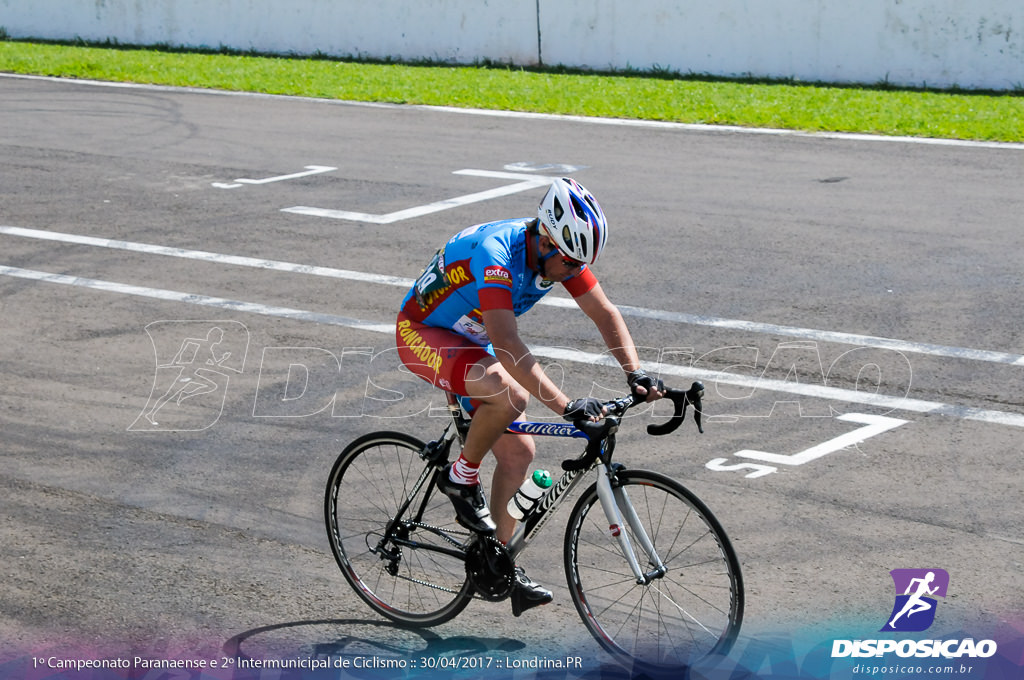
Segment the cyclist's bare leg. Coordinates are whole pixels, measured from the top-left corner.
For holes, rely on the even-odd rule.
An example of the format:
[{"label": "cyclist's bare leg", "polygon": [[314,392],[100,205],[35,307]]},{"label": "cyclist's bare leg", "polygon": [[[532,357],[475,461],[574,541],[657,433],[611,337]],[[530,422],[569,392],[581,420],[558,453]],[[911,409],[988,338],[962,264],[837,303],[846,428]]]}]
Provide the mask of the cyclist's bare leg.
[{"label": "cyclist's bare leg", "polygon": [[465,382],[468,396],[478,402],[462,452],[463,456],[472,463],[480,463],[505,432],[506,428],[525,410],[529,397],[528,392],[515,382],[495,358],[489,356],[468,368]]},{"label": "cyclist's bare leg", "polygon": [[[530,394],[510,376],[495,358],[488,357],[479,361],[468,369],[465,382],[469,396],[481,403],[474,412],[462,454],[471,462],[480,462],[489,450],[493,450],[498,461],[492,484],[491,515],[496,526],[495,537],[506,542],[514,532],[515,522],[506,512],[507,502],[524,479],[534,453],[532,438],[521,438],[516,442],[517,435],[506,435],[505,429],[526,410]],[[521,568],[517,566],[511,596],[513,614],[518,616],[527,609],[550,602],[553,597],[551,592],[529,578]]]},{"label": "cyclist's bare leg", "polygon": [[513,380],[497,360],[489,356],[469,368],[466,381],[467,393],[479,403],[474,412],[462,454],[470,463],[480,463],[489,451],[493,450],[497,461],[492,480],[490,499],[491,514],[497,526],[496,538],[506,543],[514,532],[516,521],[507,513],[506,506],[524,479],[535,452],[532,437],[505,434],[506,428],[524,412],[530,395]]},{"label": "cyclist's bare leg", "polygon": [[526,477],[537,450],[533,437],[526,435],[506,434],[499,438],[492,449],[497,461],[491,485],[490,506],[492,516],[497,526],[496,537],[506,544],[511,538],[516,528],[516,520],[508,514],[506,506]]}]

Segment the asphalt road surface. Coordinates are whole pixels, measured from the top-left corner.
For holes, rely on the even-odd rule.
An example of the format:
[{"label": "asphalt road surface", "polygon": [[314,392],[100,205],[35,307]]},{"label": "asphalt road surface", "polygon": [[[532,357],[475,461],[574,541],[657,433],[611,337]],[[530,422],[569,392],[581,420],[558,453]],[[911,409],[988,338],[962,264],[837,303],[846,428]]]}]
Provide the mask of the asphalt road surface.
[{"label": "asphalt road surface", "polygon": [[[690,426],[665,439],[642,434],[651,412],[627,422],[620,438],[620,460],[679,478],[707,502],[727,529],[742,561],[748,599],[740,651],[780,637],[874,637],[893,607],[892,568],[941,568],[951,577],[930,635],[982,634],[1021,623],[1024,610],[1023,338],[1020,298],[1024,276],[1024,149],[1015,146],[953,145],[511,116],[0,77],[0,557],[0,649],[12,665],[46,654],[218,658],[228,655],[506,656],[527,661],[579,655],[587,671],[599,674],[609,661],[579,623],[562,576],[561,525],[555,522],[522,559],[530,574],[555,590],[556,603],[514,619],[505,604],[474,603],[458,619],[430,631],[404,631],[385,624],[351,593],[330,553],[322,523],[322,490],[333,459],[350,439],[376,429],[397,429],[430,439],[444,423],[427,412],[438,396],[397,369],[390,326],[403,291],[446,237],[473,223],[532,214],[548,177],[571,173],[598,196],[613,226],[608,250],[594,271],[625,314],[645,358],[672,384],[707,383],[705,435]],[[570,396],[619,393],[625,387],[590,324],[558,293],[521,320],[521,331]],[[573,451],[542,442],[539,464],[552,468]],[[216,364],[201,361],[215,335],[220,341]]]}]

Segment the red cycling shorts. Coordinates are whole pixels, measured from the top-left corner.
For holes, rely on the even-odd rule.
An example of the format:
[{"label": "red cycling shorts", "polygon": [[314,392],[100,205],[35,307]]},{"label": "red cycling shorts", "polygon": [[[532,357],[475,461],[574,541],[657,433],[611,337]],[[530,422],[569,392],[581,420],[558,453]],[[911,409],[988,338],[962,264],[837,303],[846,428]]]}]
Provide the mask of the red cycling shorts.
[{"label": "red cycling shorts", "polygon": [[404,365],[413,373],[434,386],[459,395],[467,395],[465,378],[469,367],[491,355],[485,348],[450,330],[426,325],[410,319],[403,311],[398,314],[396,329],[396,341],[399,357]]}]

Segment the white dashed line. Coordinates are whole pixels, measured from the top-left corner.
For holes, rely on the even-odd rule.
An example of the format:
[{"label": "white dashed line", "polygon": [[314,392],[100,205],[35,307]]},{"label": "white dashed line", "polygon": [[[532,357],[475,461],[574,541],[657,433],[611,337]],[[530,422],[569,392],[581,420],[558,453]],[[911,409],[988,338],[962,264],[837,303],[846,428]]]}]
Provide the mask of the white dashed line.
[{"label": "white dashed line", "polygon": [[[644,367],[653,372],[712,383],[793,394],[829,400],[868,405],[888,409],[950,416],[962,419],[1024,428],[1024,414],[963,407],[936,402],[896,397],[830,387],[751,377],[662,363],[650,363]],[[304,321],[390,335],[394,333],[394,324],[373,322],[343,316],[202,295],[5,266],[0,265],[0,275],[107,292],[217,308],[222,310],[250,313]],[[553,347],[531,346],[531,352],[542,358],[592,365],[611,365],[612,359],[608,354],[598,354]]]},{"label": "white dashed line", "polygon": [[[623,315],[683,324],[718,328],[763,334],[780,335],[802,339],[892,350],[907,353],[1012,365],[1024,366],[1024,355],[1001,352],[914,342],[888,338],[754,322],[623,305],[618,306]],[[409,288],[414,280],[407,278],[218,253],[17,227],[0,225],[0,234],[180,258],[285,272],[311,275],[405,288]],[[540,304],[564,308],[576,308],[572,299],[549,297],[541,300]]]}]

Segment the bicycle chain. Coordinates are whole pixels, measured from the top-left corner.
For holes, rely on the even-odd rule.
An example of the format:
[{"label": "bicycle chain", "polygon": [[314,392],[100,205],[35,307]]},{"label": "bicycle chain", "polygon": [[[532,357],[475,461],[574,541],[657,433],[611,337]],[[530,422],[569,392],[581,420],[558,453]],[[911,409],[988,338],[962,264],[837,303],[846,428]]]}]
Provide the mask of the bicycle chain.
[{"label": "bicycle chain", "polygon": [[434,589],[454,594],[458,594],[460,591],[426,581],[409,577],[399,574],[395,576],[396,578]]},{"label": "bicycle chain", "polygon": [[466,548],[466,543],[457,541],[451,537],[452,535],[469,538],[473,534],[468,531],[454,531],[418,522],[404,522],[405,526],[426,529],[439,536],[453,545],[460,548]]},{"label": "bicycle chain", "polygon": [[[489,601],[501,601],[510,596],[515,578],[515,565],[505,545],[492,536],[483,535],[470,532],[455,532],[419,522],[406,522],[405,527],[426,529],[455,546],[466,550],[465,561],[467,576],[474,588],[476,597]],[[398,578],[439,590],[455,593],[456,591],[439,585],[397,574]],[[452,535],[474,539],[468,544],[455,540]]]}]

